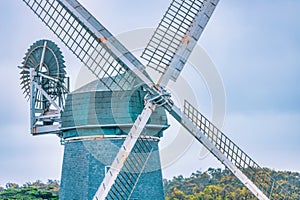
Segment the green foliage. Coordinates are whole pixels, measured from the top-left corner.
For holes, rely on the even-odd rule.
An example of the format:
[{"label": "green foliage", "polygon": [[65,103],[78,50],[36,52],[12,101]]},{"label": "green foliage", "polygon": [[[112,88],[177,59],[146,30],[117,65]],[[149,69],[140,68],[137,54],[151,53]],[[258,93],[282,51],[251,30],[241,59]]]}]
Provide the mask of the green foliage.
[{"label": "green foliage", "polygon": [[[185,178],[182,176],[175,177],[171,180],[164,180],[164,188],[167,200],[256,200],[252,193],[227,169],[223,170],[219,169],[215,169],[210,168],[206,172],[202,172],[198,171],[194,173],[189,177]],[[300,200],[300,174],[295,172],[283,172],[281,171],[277,172],[269,169],[263,169],[271,176],[276,180],[277,184],[281,185],[291,193],[290,200]],[[274,194],[273,198],[281,199],[282,198],[279,194]]]},{"label": "green foliage", "polygon": [[[210,168],[205,172],[198,171],[194,173],[189,177],[186,178],[181,175],[173,178],[172,180],[164,180],[164,188],[166,196],[166,200],[257,200],[248,189],[239,181],[232,174],[229,170],[214,169]],[[6,188],[0,187],[0,200],[58,200],[59,186],[59,182],[55,180],[48,180],[47,184],[39,180],[32,183],[28,182],[20,186],[15,183],[7,183],[5,187]],[[276,182],[277,184],[282,186],[290,192],[289,200],[300,200],[300,174],[296,172],[290,172],[276,171],[268,169],[264,169]],[[278,194],[272,195],[273,199],[282,199],[283,197]]]},{"label": "green foliage", "polygon": [[8,183],[7,182],[5,190],[3,187],[0,191],[0,199],[3,200],[17,200],[15,199],[22,200],[45,200],[43,199],[52,200],[58,200],[59,185],[58,181],[49,180],[46,184],[38,180],[38,181],[31,183],[30,182],[26,183],[22,186],[17,185],[19,184],[13,183]]}]

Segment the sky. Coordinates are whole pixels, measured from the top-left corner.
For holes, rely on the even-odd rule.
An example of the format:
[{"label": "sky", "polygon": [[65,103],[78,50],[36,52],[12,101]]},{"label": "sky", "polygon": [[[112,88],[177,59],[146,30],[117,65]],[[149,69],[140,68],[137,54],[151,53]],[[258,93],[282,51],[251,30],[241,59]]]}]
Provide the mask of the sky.
[{"label": "sky", "polygon": [[[202,36],[198,44],[206,53],[214,65],[220,78],[225,95],[225,114],[221,129],[260,165],[274,169],[283,170],[300,171],[300,88],[298,82],[300,78],[300,2],[295,0],[255,0],[249,1],[221,0]],[[20,85],[18,68],[29,46],[37,40],[45,38],[55,41],[62,50],[66,60],[67,72],[71,79],[71,87],[75,89],[75,83],[82,65],[25,5],[21,0],[2,0],[0,4],[0,45],[0,89],[1,93],[0,106],[0,186],[8,182],[16,182],[21,184],[29,181],[53,179],[60,179],[63,154],[63,147],[56,136],[46,136],[32,137],[29,132],[29,104],[22,94]],[[82,0],[81,3],[109,30],[115,35],[120,35],[135,30],[150,28],[155,28],[169,5],[169,1],[154,0],[150,1],[140,0],[123,1],[111,0]],[[163,165],[163,174],[166,179],[181,174],[188,176],[196,170],[205,170],[209,167],[220,167],[219,163],[211,156],[207,155],[202,146],[190,138],[192,143],[185,152],[176,157],[171,164]],[[208,115],[211,116],[212,104],[206,97],[211,93],[207,88],[205,97],[198,97],[197,101]],[[164,145],[168,145],[171,136],[167,136],[161,140]],[[197,92],[200,86],[193,85],[193,92]],[[205,89],[205,81],[199,80],[201,87]],[[185,80],[189,79],[187,72],[182,74]],[[180,127],[170,120],[171,126]],[[186,134],[182,137],[191,137]]]}]

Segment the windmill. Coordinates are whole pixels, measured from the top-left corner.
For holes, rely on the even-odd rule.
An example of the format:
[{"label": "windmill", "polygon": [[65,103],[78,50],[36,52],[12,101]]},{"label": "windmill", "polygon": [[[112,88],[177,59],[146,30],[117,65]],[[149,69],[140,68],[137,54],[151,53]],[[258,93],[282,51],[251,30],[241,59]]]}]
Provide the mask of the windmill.
[{"label": "windmill", "polygon": [[[94,192],[93,199],[131,199],[133,193],[141,179],[141,175],[147,164],[152,151],[150,141],[155,138],[144,134],[144,128],[148,126],[153,113],[163,109],[168,112],[198,141],[202,144],[222,163],[259,199],[289,199],[289,193],[279,185],[253,160],[185,99],[183,108],[177,107],[172,100],[172,95],[165,89],[170,80],[176,81],[217,5],[220,0],[173,0],[146,48],[141,56],[148,61],[147,66],[161,73],[158,83],[154,83],[146,72],[141,62],[136,58],[101,24],[76,0],[23,0],[31,9],[99,80],[97,84],[93,83],[95,87],[104,88],[108,91],[120,91],[120,93],[140,89],[140,94],[144,94],[145,106],[135,120],[131,128],[127,128],[127,134],[116,155],[103,177],[91,177],[101,181],[96,189],[92,188]],[[58,125],[55,130],[59,132],[65,131]],[[62,111],[52,102],[56,110]],[[74,139],[83,140],[82,136]],[[43,123],[41,128],[49,124]],[[32,78],[33,71],[28,75]],[[144,199],[153,197],[145,196]],[[48,93],[42,95],[47,97]],[[51,121],[51,126],[55,121]],[[99,139],[104,136],[99,135]],[[164,129],[161,125],[159,128]]]}]

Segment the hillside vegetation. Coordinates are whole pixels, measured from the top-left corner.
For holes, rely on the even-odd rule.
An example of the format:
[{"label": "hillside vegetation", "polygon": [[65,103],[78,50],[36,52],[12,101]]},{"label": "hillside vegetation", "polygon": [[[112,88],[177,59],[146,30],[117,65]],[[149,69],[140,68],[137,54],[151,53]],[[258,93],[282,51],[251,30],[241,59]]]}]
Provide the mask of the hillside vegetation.
[{"label": "hillside vegetation", "polygon": [[40,181],[37,181],[32,183],[28,182],[21,186],[15,183],[7,183],[5,187],[6,188],[0,187],[0,199],[3,200],[45,200],[43,199],[52,200],[58,200],[59,186],[59,182],[55,180],[48,180],[47,184]]},{"label": "hillside vegetation", "polygon": [[[194,173],[189,177],[185,178],[182,176],[175,177],[171,180],[164,180],[164,187],[167,200],[257,200],[247,188],[228,170],[215,169],[209,168],[206,172],[202,172],[198,171]],[[279,185],[285,187],[291,194],[289,200],[300,200],[300,174],[295,172],[285,172],[279,171],[277,172],[269,169],[265,169],[269,175],[273,177]],[[280,197],[277,199],[281,199]]]},{"label": "hillside vegetation", "polygon": [[[166,196],[166,200],[257,200],[248,189],[247,189],[233,176],[229,170],[213,169],[211,168],[204,172],[197,171],[189,177],[178,176],[173,178],[172,180],[164,180],[164,188]],[[49,181],[45,183],[38,181],[31,183],[26,183],[21,186],[15,183],[7,183],[5,187],[0,187],[0,199],[3,200],[59,200],[59,181],[47,180]],[[291,194],[289,200],[300,200],[300,174],[296,172],[288,172],[276,171],[268,169],[264,169],[281,185],[287,187]]]}]

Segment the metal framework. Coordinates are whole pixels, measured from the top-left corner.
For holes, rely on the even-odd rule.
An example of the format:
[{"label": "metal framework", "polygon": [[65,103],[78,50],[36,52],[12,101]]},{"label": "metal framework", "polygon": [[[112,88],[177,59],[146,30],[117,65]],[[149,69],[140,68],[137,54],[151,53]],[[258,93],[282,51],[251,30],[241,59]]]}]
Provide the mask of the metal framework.
[{"label": "metal framework", "polygon": [[52,41],[46,40],[39,40],[31,46],[26,54],[21,67],[21,84],[23,86],[25,97],[30,100],[30,114],[31,134],[59,133],[60,123],[60,115],[64,107],[65,98],[68,92],[68,79],[66,76],[65,67],[63,57],[58,47]]}]

